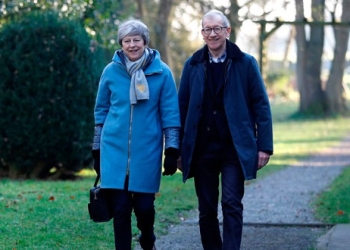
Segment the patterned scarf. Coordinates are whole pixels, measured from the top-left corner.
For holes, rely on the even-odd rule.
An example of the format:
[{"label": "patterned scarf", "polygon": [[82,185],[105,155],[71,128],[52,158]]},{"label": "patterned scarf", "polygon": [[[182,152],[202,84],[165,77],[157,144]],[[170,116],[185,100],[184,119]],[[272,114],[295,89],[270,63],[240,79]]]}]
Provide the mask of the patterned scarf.
[{"label": "patterned scarf", "polygon": [[137,104],[137,100],[149,100],[149,92],[148,83],[145,75],[143,70],[152,62],[154,58],[154,54],[152,50],[148,48],[146,48],[142,56],[139,60],[135,61],[130,61],[127,56],[123,53],[124,57],[122,60],[126,67],[127,72],[131,75],[130,94],[130,102],[132,105]]}]

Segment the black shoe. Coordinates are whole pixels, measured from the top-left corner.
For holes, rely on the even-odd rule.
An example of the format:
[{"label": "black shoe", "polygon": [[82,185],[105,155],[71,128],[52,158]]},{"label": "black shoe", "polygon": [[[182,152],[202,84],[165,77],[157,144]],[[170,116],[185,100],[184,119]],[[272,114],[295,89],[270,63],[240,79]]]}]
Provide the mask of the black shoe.
[{"label": "black shoe", "polygon": [[[142,236],[141,234],[138,238],[139,240],[140,245],[143,250],[156,250],[156,248],[154,244],[156,238],[153,234],[152,238],[153,238],[151,242],[147,241],[149,242],[145,242],[145,241]],[[153,245],[151,248],[150,245],[153,244]]]},{"label": "black shoe", "polygon": [[[156,248],[154,244],[153,247],[150,249],[149,250],[156,250]],[[148,250],[147,248],[141,248],[144,250]]]}]

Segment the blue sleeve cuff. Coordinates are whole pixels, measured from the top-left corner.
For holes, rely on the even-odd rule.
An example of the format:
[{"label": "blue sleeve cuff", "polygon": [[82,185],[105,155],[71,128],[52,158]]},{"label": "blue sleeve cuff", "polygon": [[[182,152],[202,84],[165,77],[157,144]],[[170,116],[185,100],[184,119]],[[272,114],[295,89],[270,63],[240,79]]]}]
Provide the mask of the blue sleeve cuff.
[{"label": "blue sleeve cuff", "polygon": [[172,128],[168,128],[164,129],[165,143],[165,149],[168,148],[172,147],[173,148],[179,149],[179,135],[180,129],[177,127],[170,127]]},{"label": "blue sleeve cuff", "polygon": [[94,134],[93,141],[92,150],[99,150],[100,148],[100,139],[102,130],[102,126],[95,126],[94,129]]}]

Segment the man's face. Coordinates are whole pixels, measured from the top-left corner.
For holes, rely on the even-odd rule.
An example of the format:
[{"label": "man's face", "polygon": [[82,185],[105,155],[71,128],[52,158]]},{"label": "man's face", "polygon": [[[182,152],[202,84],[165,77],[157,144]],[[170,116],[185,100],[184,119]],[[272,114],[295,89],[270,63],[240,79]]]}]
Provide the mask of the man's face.
[{"label": "man's face", "polygon": [[209,16],[203,20],[203,28],[201,32],[204,40],[206,43],[208,47],[211,52],[220,52],[225,50],[226,42],[226,37],[228,37],[230,33],[231,29],[230,27],[225,27],[222,20],[219,16],[215,15],[213,16]]}]

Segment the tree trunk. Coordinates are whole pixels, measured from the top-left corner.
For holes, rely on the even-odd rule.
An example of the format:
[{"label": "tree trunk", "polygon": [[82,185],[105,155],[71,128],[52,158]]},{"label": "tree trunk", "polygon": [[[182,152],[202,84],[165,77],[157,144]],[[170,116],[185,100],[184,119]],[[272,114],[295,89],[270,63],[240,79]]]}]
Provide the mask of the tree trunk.
[{"label": "tree trunk", "polygon": [[[306,95],[304,85],[305,74],[306,56],[306,44],[307,46],[306,35],[305,26],[301,24],[301,25],[295,25],[296,33],[297,55],[296,73],[297,85],[299,91],[300,97],[300,105],[301,107],[303,101],[302,100],[306,99]],[[300,21],[304,20],[304,11],[303,0],[297,0],[295,1],[296,7],[296,21]]]},{"label": "tree trunk", "polygon": [[154,27],[155,37],[154,35],[155,41],[154,45],[155,44],[157,45],[157,49],[160,53],[163,61],[169,65],[171,69],[172,67],[172,63],[171,59],[170,54],[168,51],[168,31],[170,27],[169,18],[173,5],[173,0],[163,0],[159,2],[158,15],[157,14],[158,19],[159,20],[154,23]]},{"label": "tree trunk", "polygon": [[[299,109],[301,113],[319,114],[325,112],[325,97],[323,89],[322,91],[321,71],[324,37],[324,27],[321,25],[310,25],[310,37],[309,42],[306,38],[305,25],[297,25],[296,29],[297,33],[296,37],[297,43],[297,79],[300,95],[300,105]],[[314,21],[324,21],[324,0],[312,0],[312,16]],[[297,9],[296,20],[304,20],[303,12],[304,14],[303,1],[301,0],[296,0],[296,5]]]},{"label": "tree trunk", "polygon": [[231,31],[229,40],[233,42],[236,42],[237,36],[237,34],[241,26],[241,23],[238,18],[239,17],[238,13],[240,9],[240,7],[237,0],[231,0],[230,10],[230,14],[228,16],[231,26]]},{"label": "tree trunk", "polygon": [[142,19],[148,27],[150,31],[150,37],[151,37],[149,46],[159,51],[161,55],[162,60],[166,63],[171,67],[172,62],[171,60],[171,56],[168,50],[168,32],[171,26],[170,19],[170,15],[174,4],[174,0],[149,1],[136,0],[137,6],[136,17]]},{"label": "tree trunk", "polygon": [[138,0],[136,1],[137,5],[136,13],[136,18],[137,18],[144,21],[144,8],[142,0]]},{"label": "tree trunk", "polygon": [[[343,79],[345,64],[347,48],[349,37],[349,27],[344,27],[334,26],[335,45],[334,52],[334,56],[329,76],[326,87],[326,96],[328,112],[331,114],[342,113],[346,111],[346,102],[344,94]],[[350,10],[350,0],[343,0],[343,11],[341,19],[341,22],[350,22],[350,12],[345,10]]]}]

